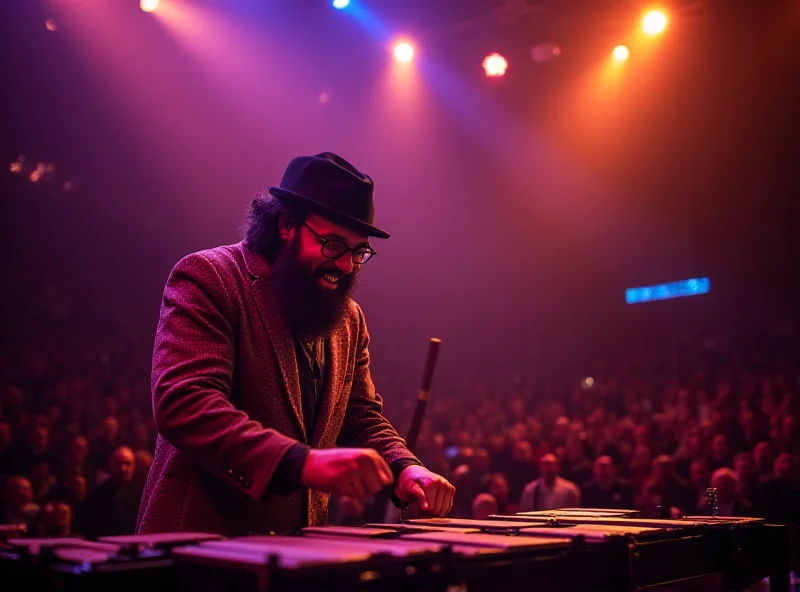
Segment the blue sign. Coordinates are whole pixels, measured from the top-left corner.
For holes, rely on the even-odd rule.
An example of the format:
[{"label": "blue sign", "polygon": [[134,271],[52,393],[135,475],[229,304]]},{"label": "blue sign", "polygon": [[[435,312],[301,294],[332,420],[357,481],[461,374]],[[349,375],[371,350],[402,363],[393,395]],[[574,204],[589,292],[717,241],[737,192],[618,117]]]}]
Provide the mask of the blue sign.
[{"label": "blue sign", "polygon": [[683,297],[706,294],[710,292],[710,281],[708,277],[694,278],[663,284],[649,286],[629,288],[625,291],[625,299],[628,304],[632,304]]}]

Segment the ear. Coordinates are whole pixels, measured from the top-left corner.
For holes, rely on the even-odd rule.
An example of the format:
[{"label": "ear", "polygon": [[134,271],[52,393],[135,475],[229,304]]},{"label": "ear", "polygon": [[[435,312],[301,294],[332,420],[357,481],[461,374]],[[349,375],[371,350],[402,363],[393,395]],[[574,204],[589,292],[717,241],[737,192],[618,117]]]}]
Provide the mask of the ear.
[{"label": "ear", "polygon": [[296,223],[292,216],[287,212],[283,212],[280,216],[278,222],[278,227],[281,238],[285,241],[291,241],[293,238],[296,231]]}]

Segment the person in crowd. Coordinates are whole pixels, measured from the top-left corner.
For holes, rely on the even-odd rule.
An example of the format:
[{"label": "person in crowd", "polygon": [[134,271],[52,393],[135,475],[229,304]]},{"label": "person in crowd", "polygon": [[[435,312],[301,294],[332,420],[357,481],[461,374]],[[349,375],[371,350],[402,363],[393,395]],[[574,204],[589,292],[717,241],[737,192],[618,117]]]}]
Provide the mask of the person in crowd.
[{"label": "person in crowd", "polygon": [[21,524],[30,525],[37,517],[41,507],[33,501],[34,498],[33,489],[29,480],[21,476],[11,476],[5,483],[3,500],[0,509],[0,524]]},{"label": "person in crowd", "polygon": [[120,447],[111,453],[108,463],[108,479],[105,483],[96,486],[90,491],[81,507],[81,515],[75,517],[75,531],[94,539],[101,536],[131,534],[135,531],[141,493],[141,487],[137,485],[134,479],[135,473],[135,459],[133,451],[127,447]]},{"label": "person in crowd", "polygon": [[658,496],[659,501],[658,505],[669,510],[671,516],[688,515],[692,514],[696,511],[697,500],[690,484],[676,474],[672,457],[668,455],[659,455],[653,462],[652,477],[646,486],[652,494]]},{"label": "person in crowd", "polygon": [[498,513],[498,502],[492,494],[488,493],[479,493],[474,499],[472,505],[472,518],[478,520],[487,520],[490,516]]},{"label": "person in crowd", "polygon": [[595,460],[593,471],[594,477],[582,488],[581,497],[584,507],[593,508],[634,509],[633,493],[629,485],[616,477],[616,469],[611,456],[600,456]]},{"label": "person in crowd", "polygon": [[[711,477],[711,486],[716,492],[719,516],[743,517],[753,516],[754,510],[753,505],[739,493],[740,489],[739,475],[732,469],[724,467],[716,470]],[[698,504],[698,513],[711,516],[712,510],[708,505],[708,499],[704,498]]]},{"label": "person in crowd", "polygon": [[520,501],[520,511],[533,511],[566,508],[577,508],[581,506],[581,493],[576,484],[559,476],[560,467],[558,459],[553,453],[542,456],[540,463],[540,471],[541,477],[525,486]]}]

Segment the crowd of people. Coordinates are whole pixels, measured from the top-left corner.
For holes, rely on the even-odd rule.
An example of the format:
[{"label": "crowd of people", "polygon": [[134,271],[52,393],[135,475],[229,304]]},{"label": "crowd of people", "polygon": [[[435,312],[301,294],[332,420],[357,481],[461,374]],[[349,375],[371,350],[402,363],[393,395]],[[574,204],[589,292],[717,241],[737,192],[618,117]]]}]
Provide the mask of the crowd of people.
[{"label": "crowd of people", "polygon": [[[449,381],[438,377],[416,452],[429,468],[447,477],[457,488],[453,516],[483,518],[490,515],[568,507],[633,508],[651,516],[708,514],[707,487],[715,488],[720,515],[757,516],[800,527],[800,367],[797,335],[786,328],[765,338],[744,334],[724,340],[697,340],[696,347],[683,349],[679,364],[673,357],[650,354],[632,341],[629,355],[586,360],[571,359],[569,368],[556,364],[500,380],[465,374]],[[45,536],[78,534],[90,537],[134,532],[143,483],[151,464],[156,432],[150,408],[148,370],[153,327],[121,318],[91,319],[63,304],[56,293],[45,311],[22,323],[0,358],[0,523],[25,523],[30,533]],[[385,401],[387,414],[402,433],[413,405],[412,390],[380,370],[380,359],[374,376]],[[376,517],[370,504],[344,498],[336,499],[329,518],[338,524],[357,524]]]}]

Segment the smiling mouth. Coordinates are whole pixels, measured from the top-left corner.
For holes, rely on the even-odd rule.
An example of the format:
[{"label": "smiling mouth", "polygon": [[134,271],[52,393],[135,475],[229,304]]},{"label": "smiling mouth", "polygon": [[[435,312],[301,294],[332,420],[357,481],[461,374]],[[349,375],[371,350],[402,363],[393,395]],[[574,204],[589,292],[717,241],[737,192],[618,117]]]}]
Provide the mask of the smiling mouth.
[{"label": "smiling mouth", "polygon": [[324,273],[319,276],[319,282],[324,288],[333,290],[338,288],[340,284],[342,278],[339,274]]}]

